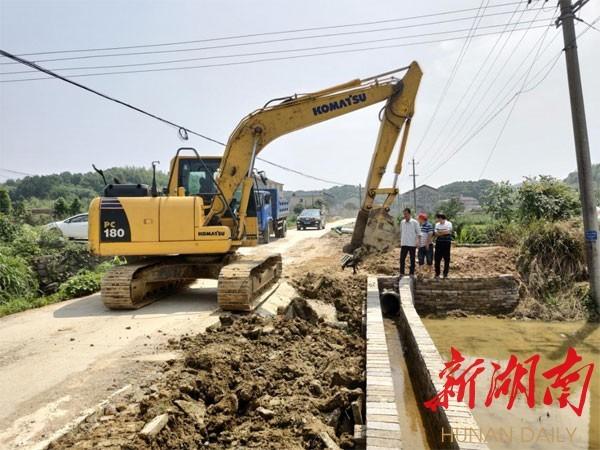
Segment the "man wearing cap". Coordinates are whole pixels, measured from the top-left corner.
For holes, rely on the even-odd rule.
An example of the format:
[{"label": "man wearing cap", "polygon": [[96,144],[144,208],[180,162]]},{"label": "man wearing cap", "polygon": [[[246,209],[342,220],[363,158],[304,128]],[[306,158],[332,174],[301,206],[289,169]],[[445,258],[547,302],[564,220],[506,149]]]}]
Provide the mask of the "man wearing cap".
[{"label": "man wearing cap", "polygon": [[441,261],[444,260],[443,278],[447,278],[448,276],[450,261],[450,254],[453,228],[452,224],[446,217],[444,213],[439,212],[436,215],[437,222],[435,226],[434,233],[436,238],[435,253],[435,277],[439,278],[441,270]]},{"label": "man wearing cap", "polygon": [[403,220],[401,220],[401,240],[400,263],[400,276],[405,276],[405,260],[408,253],[410,260],[410,265],[409,274],[412,276],[415,272],[415,257],[416,249],[420,244],[420,236],[421,232],[419,224],[411,215],[411,211],[408,207],[403,210]]},{"label": "man wearing cap", "polygon": [[418,263],[420,267],[424,266],[425,262],[427,263],[427,268],[431,269],[433,262],[433,256],[434,252],[433,245],[433,238],[434,228],[428,220],[428,215],[422,212],[418,216],[418,220],[420,224],[420,245],[418,251]]}]

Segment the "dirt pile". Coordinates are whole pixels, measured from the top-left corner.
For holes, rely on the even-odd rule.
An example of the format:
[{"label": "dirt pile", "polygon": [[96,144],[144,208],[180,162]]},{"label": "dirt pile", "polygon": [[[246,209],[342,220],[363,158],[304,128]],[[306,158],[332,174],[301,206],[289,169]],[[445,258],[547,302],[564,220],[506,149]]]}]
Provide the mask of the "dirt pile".
[{"label": "dirt pile", "polygon": [[345,275],[337,275],[312,272],[307,273],[292,279],[292,283],[302,297],[309,299],[313,299],[335,304],[339,321],[347,322],[351,332],[360,333],[362,326],[362,306],[365,300],[366,275],[352,275],[350,271]]},{"label": "dirt pile", "polygon": [[[475,248],[453,246],[451,256],[450,277],[482,277],[509,274],[518,275],[516,267],[516,253],[514,249],[500,246]],[[400,249],[395,249],[391,252],[380,255],[373,255],[366,258],[360,267],[361,271],[369,273],[388,275],[397,275],[399,272],[399,259]]]},{"label": "dirt pile", "polygon": [[360,320],[366,285],[358,279],[352,280],[307,275],[296,280],[302,296],[334,303],[338,312],[338,320],[348,321],[349,327],[330,324],[308,313],[306,318],[282,315],[271,317],[223,315],[219,324],[209,328],[205,334],[182,338],[175,346],[182,351],[184,358],[171,364],[157,382],[131,395],[129,403],[118,404],[102,416],[88,422],[53,445],[53,449],[71,448],[82,449],[109,447],[128,449],[204,448],[258,448],[263,449],[326,448],[334,443],[344,448],[352,447],[354,422],[352,403],[363,400],[365,389],[365,342],[360,333]]}]

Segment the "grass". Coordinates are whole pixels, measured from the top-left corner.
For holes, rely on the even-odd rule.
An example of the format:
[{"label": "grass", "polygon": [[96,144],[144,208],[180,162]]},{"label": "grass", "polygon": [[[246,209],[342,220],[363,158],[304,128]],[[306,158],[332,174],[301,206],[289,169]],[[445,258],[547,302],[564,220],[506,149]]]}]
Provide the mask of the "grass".
[{"label": "grass", "polygon": [[0,317],[19,312],[52,304],[59,302],[92,294],[100,290],[100,282],[106,271],[116,263],[114,262],[105,262],[96,267],[93,271],[83,270],[71,277],[59,287],[59,291],[51,295],[35,297],[34,296],[24,297],[12,297],[0,303]]},{"label": "grass", "polygon": [[27,310],[44,306],[59,302],[64,300],[58,293],[48,296],[25,298],[12,298],[1,304],[0,305],[0,317],[20,312]]}]

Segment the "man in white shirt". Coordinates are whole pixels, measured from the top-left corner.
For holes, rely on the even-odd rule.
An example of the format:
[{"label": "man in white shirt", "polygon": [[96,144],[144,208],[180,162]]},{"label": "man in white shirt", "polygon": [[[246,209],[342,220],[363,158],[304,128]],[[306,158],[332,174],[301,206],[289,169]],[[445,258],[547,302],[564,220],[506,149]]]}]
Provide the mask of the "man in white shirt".
[{"label": "man in white shirt", "polygon": [[441,270],[441,261],[444,260],[443,278],[447,278],[449,270],[451,245],[453,228],[452,223],[446,218],[445,214],[440,212],[436,216],[437,222],[435,226],[435,235],[436,239],[435,254],[435,277],[439,278]]},{"label": "man in white shirt", "polygon": [[415,258],[416,248],[420,245],[421,233],[420,225],[411,215],[411,211],[409,208],[405,208],[403,212],[403,219],[401,222],[401,240],[400,263],[400,276],[405,276],[405,260],[408,253],[410,260],[409,274],[412,276],[415,272]]}]

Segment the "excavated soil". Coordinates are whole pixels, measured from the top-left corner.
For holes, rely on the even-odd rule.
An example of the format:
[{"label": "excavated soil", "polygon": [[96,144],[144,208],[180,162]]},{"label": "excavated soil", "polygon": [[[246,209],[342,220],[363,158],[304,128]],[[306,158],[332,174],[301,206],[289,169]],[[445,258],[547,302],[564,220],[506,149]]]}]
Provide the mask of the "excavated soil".
[{"label": "excavated soil", "polygon": [[[516,268],[516,255],[514,249],[500,246],[472,248],[470,247],[460,247],[454,246],[451,251],[450,277],[485,277],[506,274],[511,274],[518,276]],[[363,271],[376,274],[391,275],[397,275],[399,272],[399,261],[400,249],[396,248],[390,253],[368,257],[359,268]]]},{"label": "excavated soil", "polygon": [[[287,310],[274,317],[226,315],[205,333],[186,337],[172,345],[183,353],[183,358],[165,363],[162,376],[152,384],[138,387],[119,403],[106,407],[100,415],[94,416],[50,447],[56,449],[122,448],[127,449],[257,448],[264,449],[329,448],[336,444],[344,448],[353,448],[354,419],[352,402],[362,405],[365,389],[365,342],[361,334],[362,308],[366,293],[366,279],[346,273],[307,272],[308,267],[314,268],[318,263],[295,268],[295,274],[288,275],[302,298],[295,299]],[[310,306],[313,299],[334,305],[337,312],[337,321],[325,321],[314,313]],[[155,436],[147,436],[140,431],[156,417],[164,422]]]}]

